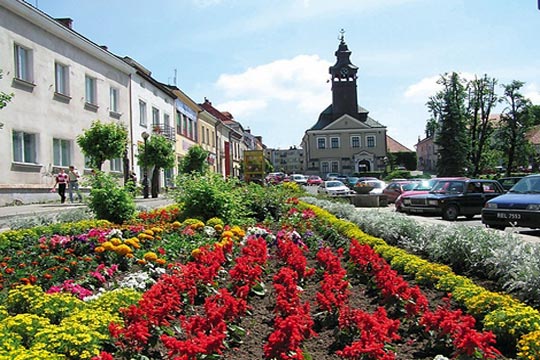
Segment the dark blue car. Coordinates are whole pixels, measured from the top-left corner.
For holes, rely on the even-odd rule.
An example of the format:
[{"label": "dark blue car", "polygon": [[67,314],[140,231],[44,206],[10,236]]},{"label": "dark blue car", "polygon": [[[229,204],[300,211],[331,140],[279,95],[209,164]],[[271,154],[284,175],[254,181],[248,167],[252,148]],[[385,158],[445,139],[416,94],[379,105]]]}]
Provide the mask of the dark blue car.
[{"label": "dark blue car", "polygon": [[497,197],[488,201],[482,211],[482,223],[491,228],[502,229],[512,226],[532,228],[540,228],[540,174],[526,176],[519,181],[505,194]]}]

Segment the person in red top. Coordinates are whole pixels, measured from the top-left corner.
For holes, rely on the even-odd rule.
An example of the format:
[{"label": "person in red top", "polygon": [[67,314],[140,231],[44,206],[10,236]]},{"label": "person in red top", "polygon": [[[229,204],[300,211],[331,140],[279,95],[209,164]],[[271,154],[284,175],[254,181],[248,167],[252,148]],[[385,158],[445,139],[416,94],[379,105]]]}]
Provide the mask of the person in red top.
[{"label": "person in red top", "polygon": [[55,184],[51,190],[53,190],[58,184],[58,193],[60,196],[62,205],[64,202],[65,204],[66,197],[65,195],[66,187],[69,181],[69,175],[65,173],[64,169],[60,168],[59,173],[55,176],[56,180]]}]

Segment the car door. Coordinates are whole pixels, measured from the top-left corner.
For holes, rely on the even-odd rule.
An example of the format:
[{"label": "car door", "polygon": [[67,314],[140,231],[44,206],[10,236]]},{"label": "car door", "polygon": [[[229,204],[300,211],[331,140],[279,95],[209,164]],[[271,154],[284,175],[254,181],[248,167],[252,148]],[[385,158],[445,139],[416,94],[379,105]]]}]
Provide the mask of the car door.
[{"label": "car door", "polygon": [[471,215],[480,214],[486,200],[485,195],[483,191],[482,182],[472,181],[467,183],[466,189],[463,198],[463,205],[461,208],[461,212],[465,215]]}]

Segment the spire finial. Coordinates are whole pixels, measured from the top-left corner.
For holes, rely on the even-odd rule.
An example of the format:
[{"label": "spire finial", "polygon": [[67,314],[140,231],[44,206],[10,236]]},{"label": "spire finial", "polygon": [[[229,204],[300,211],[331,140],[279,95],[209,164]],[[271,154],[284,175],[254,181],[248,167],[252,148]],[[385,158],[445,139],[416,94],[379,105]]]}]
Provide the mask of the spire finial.
[{"label": "spire finial", "polygon": [[338,32],[340,32],[340,36],[337,38],[342,42],[344,42],[344,35],[345,31],[343,28]]}]

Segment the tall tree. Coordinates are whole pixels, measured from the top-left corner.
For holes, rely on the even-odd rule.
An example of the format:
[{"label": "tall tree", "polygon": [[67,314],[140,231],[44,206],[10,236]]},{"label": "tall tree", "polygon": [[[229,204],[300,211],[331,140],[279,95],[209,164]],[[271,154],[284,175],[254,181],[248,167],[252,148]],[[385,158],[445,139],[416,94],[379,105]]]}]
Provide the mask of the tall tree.
[{"label": "tall tree", "polygon": [[491,113],[498,102],[499,98],[495,92],[495,87],[498,81],[485,75],[481,78],[476,78],[468,83],[467,88],[467,109],[468,119],[467,124],[469,144],[469,151],[468,158],[470,165],[469,174],[475,178],[481,171],[485,165],[483,155],[485,152],[485,148],[489,145],[489,141],[494,128],[490,118]]},{"label": "tall tree", "polygon": [[183,157],[179,165],[179,172],[187,174],[195,172],[196,173],[203,174],[209,169],[208,162],[208,158],[209,152],[204,149],[199,145],[195,145],[190,147],[187,154]]},{"label": "tall tree", "polygon": [[465,101],[466,93],[463,81],[457,73],[454,72],[450,74],[446,73],[438,80],[438,84],[442,85],[443,89],[434,96],[430,97],[427,106],[433,117],[438,123],[438,129],[435,135],[435,142],[438,146],[438,159],[437,168],[439,176],[461,176],[465,174],[467,166],[468,143],[466,125],[466,114]]},{"label": "tall tree", "polygon": [[503,101],[505,105],[500,118],[500,125],[495,134],[497,144],[499,148],[506,156],[506,175],[509,177],[517,161],[528,161],[528,157],[531,147],[526,139],[525,135],[532,125],[533,119],[533,115],[531,112],[531,102],[521,94],[520,89],[523,87],[524,83],[520,81],[514,80],[511,84],[503,85],[504,91]]},{"label": "tall tree", "polygon": [[104,161],[110,159],[118,158],[122,157],[127,145],[127,131],[125,126],[119,123],[103,123],[99,120],[95,120],[89,129],[85,130],[84,133],[77,137],[77,143],[80,147],[85,155],[89,157],[93,168],[101,169]]},{"label": "tall tree", "polygon": [[152,198],[157,198],[159,193],[160,173],[160,169],[170,169],[174,167],[175,156],[173,143],[163,136],[161,135],[155,134],[146,141],[146,148],[144,144],[139,144],[137,159],[138,159],[138,165],[146,169],[153,167],[152,171],[151,186],[151,194]]}]

